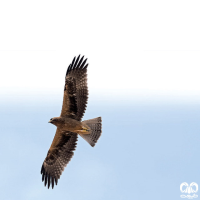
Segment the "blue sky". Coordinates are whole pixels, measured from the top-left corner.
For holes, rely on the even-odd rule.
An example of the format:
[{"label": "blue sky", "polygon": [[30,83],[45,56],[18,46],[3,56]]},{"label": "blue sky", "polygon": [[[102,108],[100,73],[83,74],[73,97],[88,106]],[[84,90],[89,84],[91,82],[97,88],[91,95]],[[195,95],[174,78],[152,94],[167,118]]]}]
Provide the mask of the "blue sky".
[{"label": "blue sky", "polygon": [[[89,0],[59,1],[36,0],[31,2],[22,0],[16,1],[0,1],[0,101],[1,139],[0,143],[1,157],[1,199],[53,199],[57,198],[76,199],[128,199],[180,199],[181,193],[179,187],[182,182],[195,182],[200,184],[199,167],[199,155],[200,81],[199,76],[200,56],[199,1],[170,0],[166,1],[153,0],[131,1],[93,1]],[[47,190],[41,181],[40,168],[52,141],[55,131],[55,127],[47,123],[53,116],[59,116],[62,104],[64,81],[66,70],[73,57],[79,54],[85,55],[89,61],[88,74],[89,100],[84,119],[102,116],[103,120],[103,134],[97,145],[93,149],[80,137],[77,149],[73,158],[64,172],[57,187],[53,190]]]}]

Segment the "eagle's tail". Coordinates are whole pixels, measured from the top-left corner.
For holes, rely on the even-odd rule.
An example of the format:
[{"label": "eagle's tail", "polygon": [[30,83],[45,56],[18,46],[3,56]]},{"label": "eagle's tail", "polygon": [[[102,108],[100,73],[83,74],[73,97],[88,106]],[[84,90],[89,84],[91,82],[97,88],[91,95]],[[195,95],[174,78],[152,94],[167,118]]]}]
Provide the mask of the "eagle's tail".
[{"label": "eagle's tail", "polygon": [[86,140],[92,147],[94,147],[98,139],[100,138],[102,130],[102,126],[101,121],[102,123],[101,117],[99,117],[92,119],[83,121],[83,123],[85,123],[90,129],[90,134],[79,134],[82,138]]}]

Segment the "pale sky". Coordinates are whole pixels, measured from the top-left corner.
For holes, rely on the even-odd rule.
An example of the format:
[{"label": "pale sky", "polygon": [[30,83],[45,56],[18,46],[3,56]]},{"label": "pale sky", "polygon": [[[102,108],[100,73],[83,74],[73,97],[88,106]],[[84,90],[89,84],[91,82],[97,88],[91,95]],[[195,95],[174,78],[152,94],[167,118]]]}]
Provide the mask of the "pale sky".
[{"label": "pale sky", "polygon": [[[200,103],[200,0],[194,0],[120,0],[103,0],[99,1],[85,0],[74,0],[70,1],[62,0],[36,0],[32,1],[22,0],[1,0],[0,5],[0,104],[1,138],[0,142],[1,160],[1,166],[0,199],[21,200],[59,199],[82,200],[109,200],[113,199],[120,200],[139,199],[169,200],[180,199],[180,184],[183,182],[200,184],[200,160],[198,159],[200,150]],[[102,116],[103,130],[102,135],[97,145],[93,149],[80,138],[76,152],[54,190],[46,190],[41,180],[40,168],[52,141],[56,127],[47,123],[51,117],[59,116],[62,105],[65,73],[74,56],[79,54],[87,56],[89,62],[88,73],[89,99],[86,111],[83,120]]]},{"label": "pale sky", "polygon": [[64,79],[66,71],[74,56],[83,55],[88,59],[89,66],[88,69],[88,79],[89,91],[95,94],[99,94],[107,96],[108,94],[121,96],[133,96],[141,99],[146,96],[156,98],[165,96],[176,98],[199,99],[200,93],[200,51],[80,51],[0,51],[0,67],[1,65],[0,81],[1,93],[9,93],[13,92],[22,93],[36,93],[40,92],[61,93],[64,85]]}]

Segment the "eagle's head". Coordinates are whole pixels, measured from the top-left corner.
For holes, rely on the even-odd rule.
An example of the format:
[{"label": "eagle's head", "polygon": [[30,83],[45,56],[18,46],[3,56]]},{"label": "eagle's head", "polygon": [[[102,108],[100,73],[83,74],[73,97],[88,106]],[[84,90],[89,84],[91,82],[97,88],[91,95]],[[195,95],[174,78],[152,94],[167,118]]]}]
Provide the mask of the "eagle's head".
[{"label": "eagle's head", "polygon": [[53,125],[58,126],[62,124],[63,122],[62,118],[60,117],[53,117],[55,118],[51,118],[49,122],[50,123],[55,124]]}]

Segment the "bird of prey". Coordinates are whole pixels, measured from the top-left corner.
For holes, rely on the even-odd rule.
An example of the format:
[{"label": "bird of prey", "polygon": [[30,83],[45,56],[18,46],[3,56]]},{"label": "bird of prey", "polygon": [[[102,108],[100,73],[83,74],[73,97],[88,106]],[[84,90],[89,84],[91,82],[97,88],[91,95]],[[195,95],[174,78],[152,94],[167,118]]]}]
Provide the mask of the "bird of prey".
[{"label": "bird of prey", "polygon": [[101,134],[102,130],[101,121],[101,117],[94,118],[89,120],[81,121],[85,111],[88,98],[87,75],[87,59],[84,60],[84,56],[80,58],[80,54],[77,58],[75,56],[72,62],[69,66],[66,73],[64,91],[63,103],[61,112],[60,117],[55,117],[50,119],[49,123],[54,124],[57,128],[54,138],[46,157],[42,165],[41,171],[42,177],[42,181],[44,181],[44,185],[48,187],[48,189],[51,185],[53,190],[55,184],[57,185],[58,180],[63,172],[65,167],[71,159],[74,153],[76,147],[78,135],[79,135],[89,143],[93,148]]}]

